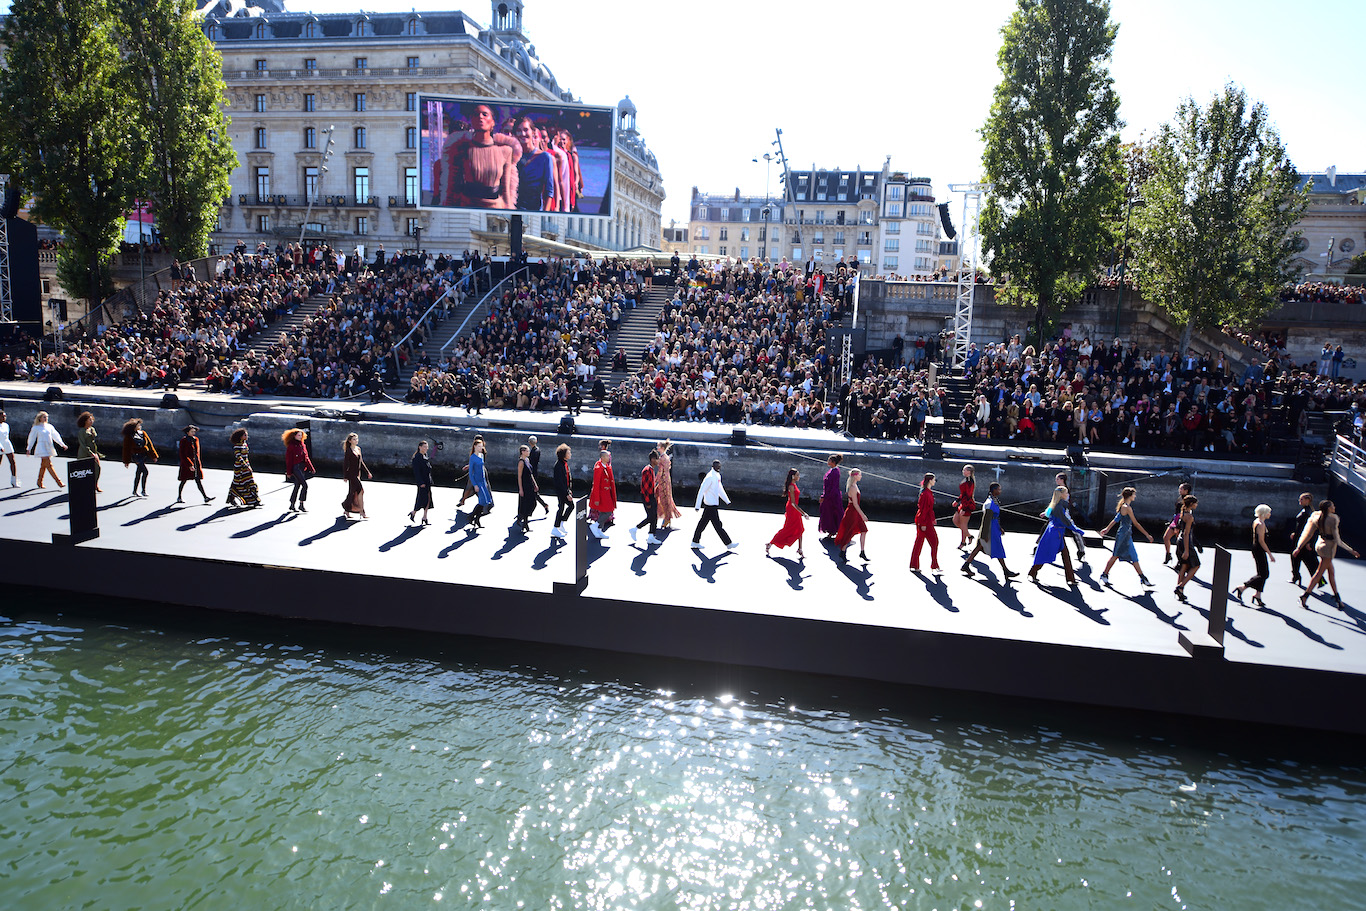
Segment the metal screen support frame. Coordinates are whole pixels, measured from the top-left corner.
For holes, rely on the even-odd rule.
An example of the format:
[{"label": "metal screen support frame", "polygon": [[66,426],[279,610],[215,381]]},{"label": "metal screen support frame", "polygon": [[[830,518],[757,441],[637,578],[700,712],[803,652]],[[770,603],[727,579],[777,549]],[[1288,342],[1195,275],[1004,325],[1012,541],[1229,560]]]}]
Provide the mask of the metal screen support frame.
[{"label": "metal screen support frame", "polygon": [[[7,219],[0,218],[0,322],[14,322],[14,316],[11,280],[10,251],[8,236]],[[0,201],[5,198],[10,178],[10,174],[0,174]]]},{"label": "metal screen support frame", "polygon": [[963,367],[971,340],[975,294],[976,258],[970,259],[968,255],[970,239],[975,246],[977,239],[982,195],[989,186],[984,183],[949,184],[950,192],[960,192],[964,194],[959,253],[960,260],[953,325],[953,345],[951,366],[956,369]]}]

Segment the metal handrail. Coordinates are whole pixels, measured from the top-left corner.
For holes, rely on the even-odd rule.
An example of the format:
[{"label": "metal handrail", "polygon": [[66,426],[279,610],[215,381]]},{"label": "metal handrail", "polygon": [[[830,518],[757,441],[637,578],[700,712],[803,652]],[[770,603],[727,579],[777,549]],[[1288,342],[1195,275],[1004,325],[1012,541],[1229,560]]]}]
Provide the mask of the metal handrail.
[{"label": "metal handrail", "polygon": [[1335,471],[1340,480],[1359,491],[1366,492],[1366,450],[1345,436],[1338,434],[1330,459],[1331,463],[1334,467],[1340,467],[1342,471]]},{"label": "metal handrail", "polygon": [[523,272],[529,272],[529,266],[523,266],[506,276],[489,290],[470,311],[455,332],[440,349],[441,355],[444,359],[447,348],[457,339],[461,336],[466,326],[469,322],[498,290],[503,285]]},{"label": "metal handrail", "polygon": [[399,358],[399,350],[416,331],[419,327],[423,326],[434,309],[456,289],[459,283],[452,283],[427,309],[415,322],[410,331],[391,348],[395,362],[395,377],[401,372],[401,364]]}]

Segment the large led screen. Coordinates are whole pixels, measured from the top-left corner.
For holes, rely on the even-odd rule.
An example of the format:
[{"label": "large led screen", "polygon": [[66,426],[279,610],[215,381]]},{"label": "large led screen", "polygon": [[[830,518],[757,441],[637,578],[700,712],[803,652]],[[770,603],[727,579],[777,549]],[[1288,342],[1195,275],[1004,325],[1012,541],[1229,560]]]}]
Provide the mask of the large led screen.
[{"label": "large led screen", "polygon": [[615,109],[544,103],[520,103],[513,99],[461,98],[421,95],[419,101],[421,203],[423,207],[611,216]]}]

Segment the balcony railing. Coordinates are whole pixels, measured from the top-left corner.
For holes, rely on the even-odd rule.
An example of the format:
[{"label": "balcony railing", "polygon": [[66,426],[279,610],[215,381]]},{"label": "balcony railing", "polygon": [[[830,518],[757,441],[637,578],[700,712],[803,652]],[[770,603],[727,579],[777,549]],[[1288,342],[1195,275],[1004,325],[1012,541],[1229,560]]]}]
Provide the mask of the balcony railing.
[{"label": "balcony railing", "polygon": [[340,78],[370,78],[382,76],[390,76],[414,78],[420,76],[425,77],[449,75],[452,68],[442,66],[409,68],[403,67],[375,67],[358,70],[329,68],[323,69],[306,69],[302,68],[269,70],[232,70],[223,72],[225,81],[236,82],[266,80],[288,80],[292,81],[313,78],[330,80]]},{"label": "balcony railing", "polygon": [[406,200],[396,196],[388,196],[388,208],[416,208],[418,204],[416,200]]}]

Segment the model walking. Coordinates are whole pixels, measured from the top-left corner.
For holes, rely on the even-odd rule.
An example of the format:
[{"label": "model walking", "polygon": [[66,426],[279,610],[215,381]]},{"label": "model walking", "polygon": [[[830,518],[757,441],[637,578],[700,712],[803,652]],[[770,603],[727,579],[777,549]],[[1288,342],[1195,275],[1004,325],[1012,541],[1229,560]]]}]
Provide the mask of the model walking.
[{"label": "model walking", "polygon": [[977,506],[975,499],[975,480],[974,469],[972,465],[964,465],[962,469],[963,480],[960,482],[959,495],[955,502],[955,509],[953,519],[954,525],[959,529],[961,537],[959,549],[967,549],[970,545],[970,518]]},{"label": "model walking", "polygon": [[840,527],[834,539],[835,546],[839,549],[841,561],[848,560],[845,551],[857,534],[859,541],[859,557],[866,562],[868,558],[866,554],[866,540],[868,529],[866,515],[861,507],[861,493],[859,487],[862,472],[858,469],[850,469],[846,484],[846,501]]},{"label": "model walking", "polygon": [[233,479],[225,501],[228,506],[239,505],[250,508],[260,508],[263,504],[250,462],[249,435],[247,428],[238,428],[231,434],[230,439],[234,452]]},{"label": "model walking", "polygon": [[971,564],[977,555],[984,553],[990,558],[997,559],[1005,579],[1017,578],[1018,573],[1009,570],[1005,563],[1005,550],[1000,524],[1000,503],[1001,487],[999,483],[994,482],[989,485],[989,496],[983,508],[983,515],[976,544],[964,561],[962,568],[963,573],[970,577],[974,575]]},{"label": "model walking", "polygon": [[727,549],[734,550],[738,545],[729,537],[722,524],[719,513],[719,505],[723,502],[728,505],[730,501],[722,482],[720,460],[713,460],[711,469],[704,477],[699,488],[695,508],[701,511],[702,515],[695,529],[691,546],[695,549],[701,549],[700,537],[705,527],[709,524],[713,526]]},{"label": "model walking", "polygon": [[[1079,527],[1073,522],[1070,527],[1070,534],[1075,540],[1077,561],[1086,562],[1084,536]],[[1055,475],[1056,486],[1062,487],[1068,490],[1069,509],[1070,513],[1070,486],[1067,472],[1061,471]],[[1050,508],[1046,508],[1039,516],[1047,521],[1050,515]]]},{"label": "model walking", "polygon": [[935,478],[934,473],[925,473],[922,479],[922,484],[918,499],[915,519],[916,535],[910,562],[911,571],[919,571],[920,554],[924,543],[929,543],[932,572],[940,570],[937,558],[938,537],[935,522],[935,505],[933,489]]},{"label": "model walking", "polygon": [[528,438],[529,453],[528,458],[532,477],[536,490],[535,500],[548,515],[549,507],[545,500],[539,493],[539,469],[541,452],[537,443],[537,437],[533,435]]},{"label": "model walking", "polygon": [[1296,550],[1306,548],[1311,537],[1310,528],[1319,536],[1316,548],[1319,564],[1300,598],[1301,606],[1307,607],[1307,600],[1322,577],[1327,579],[1337,607],[1342,611],[1344,607],[1336,585],[1333,562],[1338,548],[1343,548],[1357,558],[1361,555],[1342,541],[1340,535],[1339,521],[1334,504],[1329,500],[1323,500],[1300,541]]},{"label": "model walking", "polygon": [[1311,577],[1318,567],[1318,559],[1315,549],[1316,542],[1312,536],[1304,548],[1299,547],[1299,542],[1315,513],[1311,493],[1305,492],[1299,496],[1299,511],[1292,520],[1290,547],[1292,552],[1291,556],[1292,584],[1302,585],[1301,566],[1306,567]]},{"label": "model walking", "polygon": [[[457,504],[457,510],[463,508],[466,500],[475,495],[475,489],[472,476],[467,462],[465,478],[466,482],[460,499]],[[471,449],[470,454],[473,455],[478,444],[484,440],[481,434],[476,434],[471,444]]]},{"label": "model walking", "polygon": [[343,476],[348,485],[347,495],[342,502],[343,518],[349,520],[351,512],[359,513],[362,519],[368,519],[364,506],[364,491],[360,477],[361,471],[365,472],[367,479],[372,479],[373,475],[363,461],[363,454],[358,441],[358,434],[353,432],[348,434],[343,443],[344,456],[343,463]]},{"label": "model walking", "polygon": [[11,480],[10,487],[17,488],[19,484],[15,452],[10,434],[10,430],[5,412],[0,409],[0,455],[6,456],[11,472]]},{"label": "model walking", "polygon": [[670,452],[672,444],[668,437],[657,444],[656,450],[659,454],[656,473],[657,483],[657,507],[661,528],[671,528],[673,520],[683,517],[676,504],[672,491],[671,470],[672,462]]},{"label": "model walking", "polygon": [[122,461],[126,468],[131,463],[135,465],[132,495],[136,497],[148,497],[146,486],[149,475],[148,460],[157,461],[158,454],[141,418],[133,418],[124,423],[122,430],[123,441],[122,448]]},{"label": "model walking", "polygon": [[84,411],[77,417],[77,450],[76,459],[82,459],[93,458],[97,463],[95,471],[96,487],[96,493],[102,493],[102,489],[99,485],[102,457],[98,447],[98,434],[94,426],[94,416],[90,411]]},{"label": "model walking", "polygon": [[658,488],[657,467],[659,459],[659,450],[650,450],[647,463],[642,469],[640,481],[640,489],[646,517],[634,527],[629,529],[630,538],[635,541],[639,529],[649,525],[649,532],[646,542],[648,546],[663,543],[656,535],[658,519]]},{"label": "model walking", "polygon": [[49,422],[49,417],[47,411],[38,411],[29,434],[26,447],[30,456],[37,456],[40,460],[40,467],[36,485],[40,489],[44,488],[43,481],[45,474],[50,474],[59,489],[65,486],[56,473],[51,461],[59,447],[64,452],[67,448],[59,432]]},{"label": "model walking", "polygon": [[423,511],[422,525],[430,525],[429,512],[434,506],[433,492],[432,467],[428,452],[429,442],[421,439],[411,460],[411,466],[416,487],[414,507],[409,516],[409,523],[413,522],[419,509]]},{"label": "model walking", "polygon": [[611,463],[611,451],[600,443],[599,457],[594,466],[593,481],[589,504],[590,533],[599,539],[608,538],[607,531],[614,522],[614,514],[617,503],[614,475]]},{"label": "model walking", "polygon": [[535,480],[530,460],[530,447],[524,444],[519,447],[516,473],[518,488],[518,505],[516,523],[523,532],[530,532],[529,519],[539,500],[539,488]]},{"label": "model walking", "polygon": [[1173,517],[1164,533],[1163,540],[1165,552],[1163,564],[1166,565],[1172,561],[1172,542],[1179,533],[1185,498],[1192,494],[1192,485],[1188,482],[1183,482],[1179,487],[1179,494],[1175,506]]},{"label": "model walking", "polygon": [[1254,592],[1252,602],[1255,606],[1266,607],[1261,597],[1264,587],[1270,576],[1269,562],[1274,562],[1275,558],[1266,542],[1267,520],[1273,511],[1267,503],[1256,506],[1254,522],[1252,528],[1252,551],[1257,572],[1246,582],[1236,587],[1233,593],[1241,603],[1244,590],[1251,588]]},{"label": "model walking", "polygon": [[1174,593],[1180,600],[1185,601],[1184,586],[1196,573],[1201,564],[1199,553],[1200,548],[1196,540],[1194,528],[1194,515],[1199,499],[1191,494],[1183,498],[1176,543],[1178,580]]},{"label": "model walking", "polygon": [[571,455],[571,447],[567,444],[560,444],[556,450],[556,462],[553,473],[553,481],[558,501],[554,528],[551,532],[551,537],[562,539],[568,536],[563,524],[574,514],[574,506],[572,486],[572,477],[568,461]]},{"label": "model walking", "polygon": [[473,489],[477,504],[470,517],[470,525],[475,528],[482,528],[482,517],[492,511],[493,497],[487,475],[485,460],[485,443],[482,437],[476,437],[469,460],[468,481]]},{"label": "model walking", "polygon": [[840,465],[844,456],[835,453],[827,459],[828,468],[823,477],[822,493],[819,500],[820,512],[818,530],[828,538],[833,538],[838,532],[843,516],[844,507],[843,502]]},{"label": "model walking", "polygon": [[784,524],[766,546],[765,550],[766,556],[770,555],[771,548],[775,546],[781,549],[796,543],[799,559],[804,559],[803,545],[804,523],[807,516],[799,507],[800,491],[797,485],[801,473],[795,468],[791,468],[787,473],[784,490],[785,505],[784,510]]},{"label": "model walking", "polygon": [[1054,491],[1048,510],[1048,522],[1036,545],[1033,563],[1029,576],[1031,580],[1037,582],[1039,569],[1044,565],[1049,565],[1061,555],[1066,580],[1068,585],[1076,585],[1076,579],[1071,558],[1066,546],[1066,538],[1073,526],[1070,517],[1070,495],[1067,487],[1059,486]]},{"label": "model walking", "polygon": [[292,483],[289,511],[307,512],[306,503],[308,492],[308,479],[317,474],[306,447],[307,433],[300,429],[293,429],[285,432],[282,436],[285,447],[286,478]]},{"label": "model walking", "polygon": [[1136,497],[1136,488],[1126,486],[1122,491],[1116,509],[1116,515],[1101,533],[1102,538],[1112,529],[1116,530],[1112,553],[1099,578],[1102,584],[1110,584],[1109,572],[1118,560],[1132,564],[1142,585],[1151,587],[1153,585],[1144,574],[1141,568],[1138,555],[1133,543],[1133,529],[1137,528],[1152,543],[1154,539],[1137,520],[1132,511],[1132,507]]},{"label": "model walking", "polygon": [[198,426],[188,425],[183,430],[183,434],[178,444],[179,482],[176,504],[184,503],[183,494],[186,483],[193,481],[207,505],[214,499],[205,492],[202,482],[204,476],[199,442],[197,438]]}]

